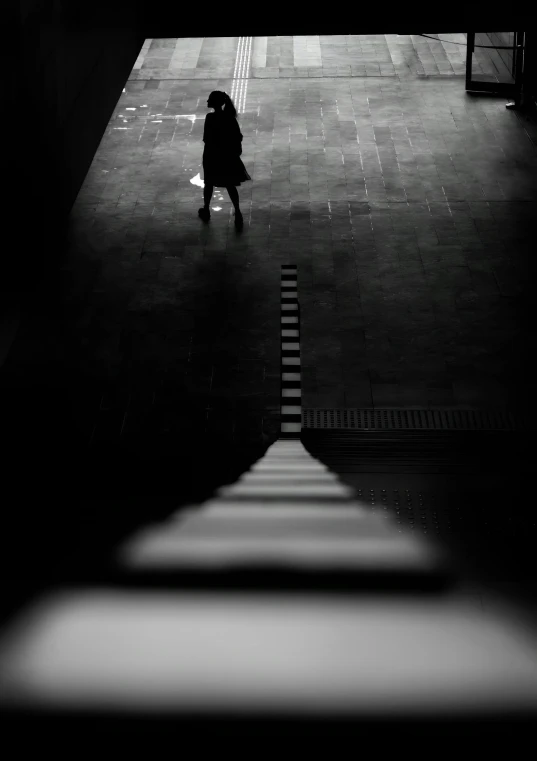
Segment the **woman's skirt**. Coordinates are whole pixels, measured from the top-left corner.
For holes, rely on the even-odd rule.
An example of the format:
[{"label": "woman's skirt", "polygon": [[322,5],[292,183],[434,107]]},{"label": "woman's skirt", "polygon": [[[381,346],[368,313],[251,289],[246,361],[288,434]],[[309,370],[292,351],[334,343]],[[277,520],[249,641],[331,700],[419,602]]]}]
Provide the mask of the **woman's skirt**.
[{"label": "woman's skirt", "polygon": [[238,186],[251,179],[239,155],[226,156],[216,155],[205,148],[203,156],[203,167],[204,181],[205,185],[210,185],[220,187]]}]

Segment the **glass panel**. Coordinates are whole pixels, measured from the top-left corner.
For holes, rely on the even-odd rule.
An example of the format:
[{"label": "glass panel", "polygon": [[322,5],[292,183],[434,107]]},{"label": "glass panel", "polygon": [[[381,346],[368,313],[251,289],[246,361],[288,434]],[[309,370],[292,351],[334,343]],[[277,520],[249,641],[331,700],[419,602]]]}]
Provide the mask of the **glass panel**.
[{"label": "glass panel", "polygon": [[[485,33],[475,32],[475,45],[472,58],[471,80],[476,83],[498,83],[510,85],[514,85],[515,81],[514,55],[515,37],[515,32],[489,32]],[[479,46],[496,46],[496,49]]]}]

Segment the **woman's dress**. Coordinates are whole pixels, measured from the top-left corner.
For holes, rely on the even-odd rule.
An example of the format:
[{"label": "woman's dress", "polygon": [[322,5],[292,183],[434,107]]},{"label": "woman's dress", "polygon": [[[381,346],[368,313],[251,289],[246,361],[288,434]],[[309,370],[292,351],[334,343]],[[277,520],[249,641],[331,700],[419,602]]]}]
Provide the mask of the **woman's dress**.
[{"label": "woman's dress", "polygon": [[243,137],[236,118],[227,116],[222,112],[207,113],[205,122],[203,138],[205,145],[203,155],[204,184],[220,187],[238,186],[242,183],[251,179],[241,159]]}]

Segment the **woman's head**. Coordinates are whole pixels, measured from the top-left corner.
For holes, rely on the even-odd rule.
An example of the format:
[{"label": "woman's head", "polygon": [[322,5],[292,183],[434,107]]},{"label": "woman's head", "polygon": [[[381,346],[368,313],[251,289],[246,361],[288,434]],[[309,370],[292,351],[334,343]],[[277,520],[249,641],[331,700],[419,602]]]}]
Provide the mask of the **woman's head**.
[{"label": "woman's head", "polygon": [[215,90],[211,92],[207,101],[208,107],[218,109],[223,108],[223,113],[229,116],[236,117],[237,113],[236,109],[231,99],[228,94],[222,91]]}]

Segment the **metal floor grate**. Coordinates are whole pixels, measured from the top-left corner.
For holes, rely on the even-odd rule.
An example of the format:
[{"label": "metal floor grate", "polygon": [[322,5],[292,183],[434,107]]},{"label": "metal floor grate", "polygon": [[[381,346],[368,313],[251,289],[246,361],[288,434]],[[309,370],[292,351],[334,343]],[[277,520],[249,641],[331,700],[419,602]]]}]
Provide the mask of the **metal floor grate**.
[{"label": "metal floor grate", "polygon": [[490,431],[494,430],[515,431],[523,428],[522,422],[511,413],[506,411],[492,411],[457,409],[444,410],[410,409],[308,408],[302,408],[302,427],[309,429],[388,430],[447,430],[452,431],[473,430]]}]

